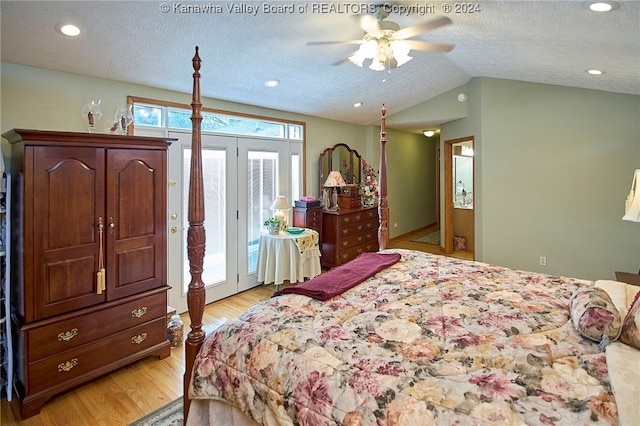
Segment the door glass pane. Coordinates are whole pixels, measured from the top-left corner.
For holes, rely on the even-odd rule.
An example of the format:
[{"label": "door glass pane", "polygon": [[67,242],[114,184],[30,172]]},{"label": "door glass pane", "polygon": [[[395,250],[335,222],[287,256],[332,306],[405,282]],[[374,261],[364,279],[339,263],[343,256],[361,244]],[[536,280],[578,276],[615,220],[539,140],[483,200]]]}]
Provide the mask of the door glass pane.
[{"label": "door glass pane", "polygon": [[[202,160],[204,187],[204,197],[206,241],[202,280],[207,287],[227,280],[226,266],[227,262],[227,257],[226,195],[227,186],[226,177],[226,150],[218,149],[202,147]],[[186,147],[184,151],[183,206],[183,215],[185,222],[185,230],[188,226],[188,212],[189,182],[191,155],[191,149]],[[186,292],[191,279],[186,249],[187,241],[187,232],[184,232],[184,245],[185,249],[183,254],[184,268],[184,291]]]},{"label": "door glass pane", "polygon": [[278,194],[277,182],[278,156],[278,152],[252,151],[248,151],[248,204],[247,242],[248,248],[248,272],[253,274],[256,270],[258,247],[260,235],[265,220],[272,216],[271,205]]},{"label": "door glass pane", "polygon": [[291,204],[294,200],[298,200],[303,195],[301,192],[301,184],[302,179],[301,172],[301,158],[300,154],[295,153],[291,155],[291,165],[290,169],[291,183],[291,190],[292,200],[289,200]]}]

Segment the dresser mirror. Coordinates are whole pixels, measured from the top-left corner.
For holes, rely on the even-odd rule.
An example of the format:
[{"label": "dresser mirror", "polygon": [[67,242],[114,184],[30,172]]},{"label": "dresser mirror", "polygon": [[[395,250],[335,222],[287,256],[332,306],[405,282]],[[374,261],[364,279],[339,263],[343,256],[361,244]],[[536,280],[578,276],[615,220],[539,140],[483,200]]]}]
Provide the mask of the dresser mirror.
[{"label": "dresser mirror", "polygon": [[354,184],[359,185],[361,180],[361,156],[357,151],[352,149],[347,144],[339,143],[331,147],[326,149],[320,154],[319,161],[319,194],[323,195],[324,184],[330,172],[335,170],[340,172],[346,184]]}]

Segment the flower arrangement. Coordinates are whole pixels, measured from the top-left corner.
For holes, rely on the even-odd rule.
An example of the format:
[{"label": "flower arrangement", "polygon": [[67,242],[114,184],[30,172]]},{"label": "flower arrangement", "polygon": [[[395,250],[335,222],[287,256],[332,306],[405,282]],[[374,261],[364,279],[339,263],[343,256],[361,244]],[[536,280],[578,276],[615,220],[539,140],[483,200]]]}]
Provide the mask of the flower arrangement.
[{"label": "flower arrangement", "polygon": [[270,234],[276,234],[281,230],[285,230],[284,224],[279,218],[273,217],[268,219],[264,222],[264,226],[267,227]]},{"label": "flower arrangement", "polygon": [[364,205],[372,205],[375,203],[375,199],[378,195],[377,171],[372,167],[363,159],[361,159],[361,163],[362,177],[361,183],[363,202]]},{"label": "flower arrangement", "polygon": [[277,217],[273,217],[266,220],[265,219],[264,226],[268,226],[271,224],[278,224],[278,226],[281,222],[280,219],[276,218]]}]

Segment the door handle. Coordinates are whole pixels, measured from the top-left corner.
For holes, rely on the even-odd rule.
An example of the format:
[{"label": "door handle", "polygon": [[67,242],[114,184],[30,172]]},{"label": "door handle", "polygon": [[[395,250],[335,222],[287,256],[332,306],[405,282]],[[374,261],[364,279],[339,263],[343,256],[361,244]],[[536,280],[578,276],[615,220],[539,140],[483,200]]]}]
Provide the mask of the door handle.
[{"label": "door handle", "polygon": [[180,228],[176,226],[172,226],[170,229],[171,234],[172,233],[176,233],[180,230],[184,230],[184,228]]}]

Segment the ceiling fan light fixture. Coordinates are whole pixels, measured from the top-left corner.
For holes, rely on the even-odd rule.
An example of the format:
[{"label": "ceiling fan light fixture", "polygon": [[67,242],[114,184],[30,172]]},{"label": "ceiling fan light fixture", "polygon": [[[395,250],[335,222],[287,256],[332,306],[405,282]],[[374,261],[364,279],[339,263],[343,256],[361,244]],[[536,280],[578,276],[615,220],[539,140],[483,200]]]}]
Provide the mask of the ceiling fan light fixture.
[{"label": "ceiling fan light fixture", "polygon": [[410,61],[413,58],[407,54],[411,53],[409,46],[405,43],[399,40],[394,40],[391,44],[391,49],[393,53],[393,58],[395,58],[398,67]]},{"label": "ceiling fan light fixture", "polygon": [[377,53],[377,42],[374,40],[367,40],[362,43],[357,51],[352,55],[348,57],[349,61],[360,67],[364,66],[363,65],[365,59],[371,59],[375,57]]},{"label": "ceiling fan light fixture", "polygon": [[359,67],[363,67],[363,63],[366,58],[362,54],[360,50],[359,50],[352,55],[348,57],[348,60]]},{"label": "ceiling fan light fixture", "polygon": [[369,67],[371,70],[378,71],[384,71],[385,69],[385,67],[383,63],[376,59],[374,59]]}]

